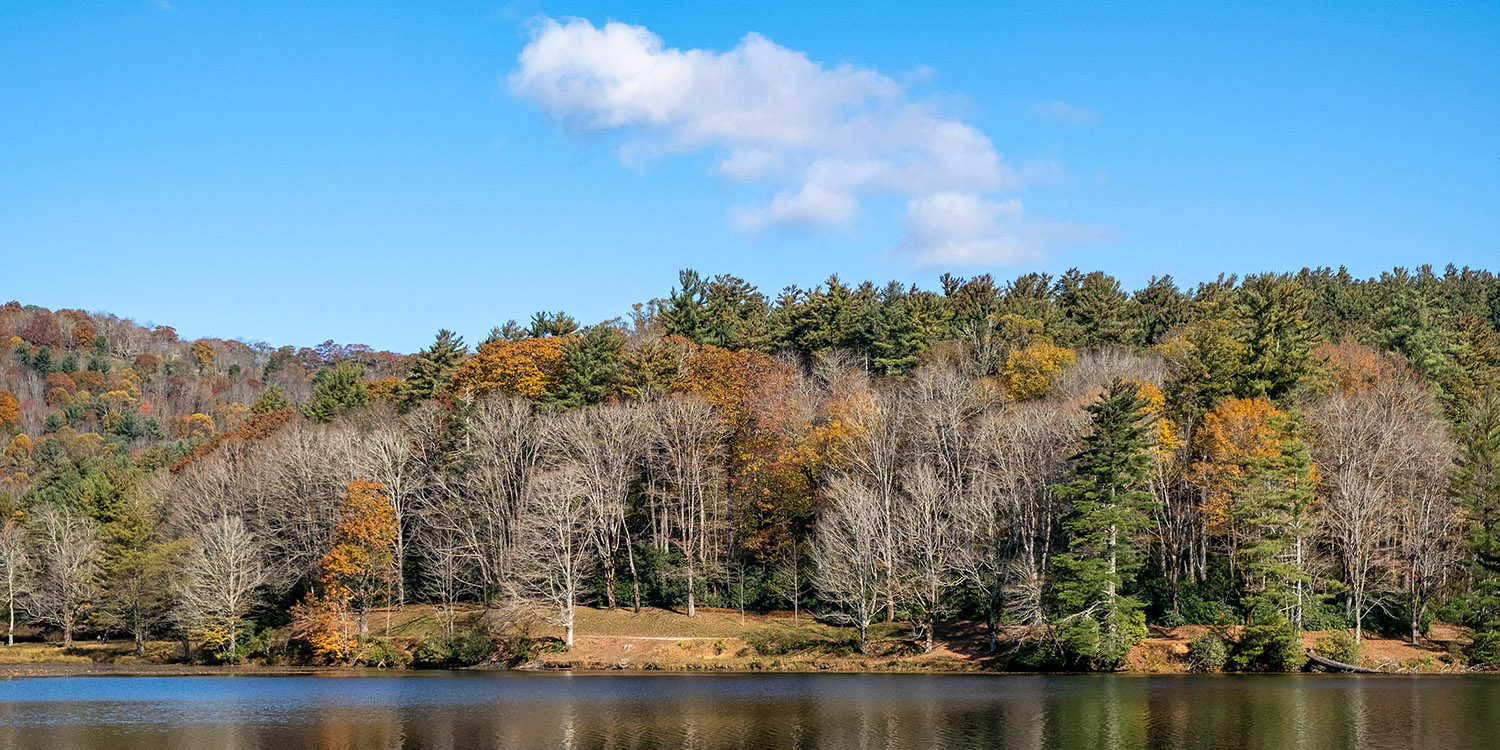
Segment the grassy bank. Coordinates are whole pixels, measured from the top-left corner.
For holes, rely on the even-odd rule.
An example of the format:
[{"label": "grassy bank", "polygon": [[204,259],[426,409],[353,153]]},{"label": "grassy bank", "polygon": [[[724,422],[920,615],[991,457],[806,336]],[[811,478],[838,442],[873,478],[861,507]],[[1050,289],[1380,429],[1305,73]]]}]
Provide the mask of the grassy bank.
[{"label": "grassy bank", "polygon": [[[534,670],[930,672],[977,672],[1018,668],[1011,660],[1024,633],[1007,629],[998,652],[990,652],[983,626],[973,623],[945,623],[939,627],[933,652],[925,653],[908,639],[902,623],[874,625],[867,654],[860,654],[854,630],[784,613],[757,614],[700,607],[694,618],[672,610],[646,609],[641,612],[579,608],[574,647],[564,647],[561,630],[541,622],[510,629],[494,639],[495,654],[479,660],[478,667],[511,667]],[[84,669],[95,667],[150,673],[168,666],[215,670],[182,664],[179,641],[151,641],[144,655],[137,654],[133,642],[80,640],[71,648],[35,641],[0,648],[0,675],[41,668]],[[1356,658],[1361,665],[1385,671],[1431,673],[1461,671],[1449,652],[1468,639],[1463,631],[1437,622],[1429,638],[1416,645],[1367,633]],[[425,645],[443,638],[446,617],[430,606],[413,605],[400,610],[376,611],[369,620],[373,637],[395,657],[389,663],[406,667]],[[1188,647],[1193,638],[1210,630],[1232,641],[1240,629],[1184,626],[1176,628],[1151,628],[1150,636],[1131,652],[1126,671],[1137,673],[1179,673],[1188,671]],[[285,628],[260,633],[258,650],[234,670],[266,668],[304,672],[308,669],[297,665]],[[456,630],[473,630],[486,616],[481,610],[466,610],[456,616]],[[1333,633],[1320,631],[1303,634],[1303,647],[1325,650]]]}]

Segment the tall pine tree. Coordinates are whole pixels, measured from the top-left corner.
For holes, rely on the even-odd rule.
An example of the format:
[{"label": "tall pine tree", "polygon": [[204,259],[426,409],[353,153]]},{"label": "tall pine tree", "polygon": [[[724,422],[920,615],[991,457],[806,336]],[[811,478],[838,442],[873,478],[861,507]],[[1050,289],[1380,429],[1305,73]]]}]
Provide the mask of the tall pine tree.
[{"label": "tall pine tree", "polygon": [[401,403],[408,408],[434,397],[448,385],[467,353],[463,338],[446,329],[438,331],[433,345],[418,353],[410,373],[402,384],[400,392]]},{"label": "tall pine tree", "polygon": [[1131,647],[1147,635],[1141,602],[1125,593],[1142,561],[1134,539],[1148,527],[1155,496],[1149,491],[1151,430],[1155,420],[1135,386],[1116,380],[1101,400],[1087,408],[1092,417],[1092,433],[1083,440],[1083,450],[1074,457],[1069,481],[1054,487],[1059,496],[1071,501],[1072,509],[1062,524],[1069,537],[1068,551],[1055,557],[1057,580],[1055,591],[1060,637],[1072,661],[1096,669],[1118,669]]}]

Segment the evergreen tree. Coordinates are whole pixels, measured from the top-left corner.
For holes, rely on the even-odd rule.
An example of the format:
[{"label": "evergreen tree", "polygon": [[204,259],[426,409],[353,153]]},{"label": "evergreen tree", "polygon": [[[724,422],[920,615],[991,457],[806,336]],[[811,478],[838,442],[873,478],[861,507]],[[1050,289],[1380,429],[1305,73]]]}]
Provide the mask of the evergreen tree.
[{"label": "evergreen tree", "polygon": [[252,412],[256,414],[264,414],[295,407],[285,394],[280,386],[273,385],[265,389],[257,398],[251,408]]},{"label": "evergreen tree", "polygon": [[1120,667],[1131,647],[1147,635],[1142,603],[1125,593],[1142,561],[1134,538],[1148,527],[1154,496],[1149,490],[1151,463],[1148,451],[1154,419],[1135,387],[1116,380],[1102,399],[1089,407],[1093,432],[1083,440],[1083,450],[1074,457],[1069,481],[1054,488],[1060,497],[1071,501],[1072,508],[1062,524],[1068,535],[1068,551],[1055,557],[1057,582],[1054,594],[1059,611],[1059,636],[1073,660],[1100,670]]},{"label": "evergreen tree", "polygon": [[1235,568],[1240,578],[1241,602],[1247,625],[1255,623],[1258,611],[1286,619],[1300,632],[1305,608],[1313,599],[1307,567],[1313,523],[1311,509],[1315,498],[1314,475],[1308,446],[1302,434],[1300,419],[1294,416],[1270,416],[1270,428],[1274,436],[1274,449],[1267,455],[1253,453],[1245,458],[1228,513],[1241,538],[1235,550]]},{"label": "evergreen tree", "polygon": [[532,320],[527,332],[530,337],[542,337],[546,336],[565,337],[577,332],[579,327],[575,319],[561,311],[550,313],[546,311],[539,311],[533,315]]},{"label": "evergreen tree", "polygon": [[434,397],[447,387],[454,374],[462,363],[467,351],[463,338],[446,329],[442,329],[437,334],[434,342],[430,347],[419,352],[416,357],[411,371],[400,387],[400,402],[408,408]]},{"label": "evergreen tree", "polygon": [[367,389],[363,379],[363,368],[352,360],[343,360],[333,367],[320,370],[314,381],[314,392],[302,409],[304,416],[312,422],[326,422],[349,408],[366,403],[368,398]]},{"label": "evergreen tree", "polygon": [[597,404],[613,392],[619,377],[624,339],[620,332],[611,326],[601,324],[586,329],[583,335],[571,338],[562,345],[562,364],[555,401],[566,408]]},{"label": "evergreen tree", "polygon": [[1308,317],[1312,294],[1305,288],[1285,275],[1249,278],[1243,287],[1239,298],[1249,330],[1243,338],[1245,345],[1244,381],[1240,389],[1242,396],[1276,399],[1289,394],[1313,368],[1312,348],[1320,341],[1315,325]]},{"label": "evergreen tree", "polygon": [[1140,343],[1148,347],[1163,342],[1168,333],[1182,325],[1186,319],[1188,298],[1177,287],[1171,276],[1153,277],[1147,286],[1133,295],[1138,320],[1134,328],[1140,335]]},{"label": "evergreen tree", "polygon": [[1054,336],[1059,343],[1070,348],[1086,348],[1109,344],[1132,344],[1137,337],[1132,329],[1133,305],[1115,278],[1097,271],[1084,275],[1073,268],[1059,280],[1058,305],[1065,317],[1066,333]]},{"label": "evergreen tree", "polygon": [[679,284],[662,304],[658,317],[668,335],[679,335],[698,343],[703,341],[706,313],[705,301],[708,286],[694,269],[682,269],[679,273]]},{"label": "evergreen tree", "polygon": [[1464,623],[1475,629],[1471,656],[1482,663],[1500,663],[1500,395],[1492,392],[1479,406],[1461,433],[1456,467],[1452,477],[1452,492],[1465,509],[1469,522],[1465,537],[1467,555],[1464,565],[1464,585],[1456,598],[1455,607]]}]

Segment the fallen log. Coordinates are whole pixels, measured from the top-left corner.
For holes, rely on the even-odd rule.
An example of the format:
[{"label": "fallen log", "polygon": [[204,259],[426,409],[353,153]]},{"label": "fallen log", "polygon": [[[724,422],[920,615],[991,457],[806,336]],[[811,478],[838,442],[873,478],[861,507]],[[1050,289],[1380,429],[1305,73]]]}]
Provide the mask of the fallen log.
[{"label": "fallen log", "polygon": [[1330,671],[1367,674],[1382,674],[1379,670],[1371,669],[1336,661],[1319,655],[1314,650],[1308,649],[1305,654],[1312,663]]}]

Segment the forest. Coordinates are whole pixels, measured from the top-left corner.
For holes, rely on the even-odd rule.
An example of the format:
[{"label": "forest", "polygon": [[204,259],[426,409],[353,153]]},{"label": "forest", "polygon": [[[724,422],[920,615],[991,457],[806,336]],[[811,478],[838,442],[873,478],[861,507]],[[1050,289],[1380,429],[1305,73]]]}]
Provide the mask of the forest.
[{"label": "forest", "polygon": [[942,622],[977,622],[1015,667],[1114,671],[1151,625],[1239,625],[1229,658],[1245,669],[1278,669],[1298,655],[1298,632],[1342,629],[1420,639],[1435,619],[1472,629],[1472,643],[1454,657],[1476,666],[1500,664],[1500,284],[1490,272],[1448,266],[1357,278],[1341,268],[1221,278],[1186,289],[1163,277],[1132,293],[1104,272],[940,279],[937,289],[829,280],[769,295],[738,278],[683,271],[665,295],[591,326],[552,310],[497,326],[473,346],[446,328],[414,355],[330,342],[311,348],[180,336],[109,314],[7,303],[0,310],[0,598],[10,641],[38,633],[67,647],[85,633],[182,642],[184,658],[207,662],[370,663],[383,647],[370,613],[419,602],[445,614],[448,651],[475,637],[506,639],[500,625],[479,636],[457,625],[459,612],[542,613],[572,646],[576,607],[788,610],[849,628],[864,651],[872,625],[900,622],[913,649],[929,649]]}]

